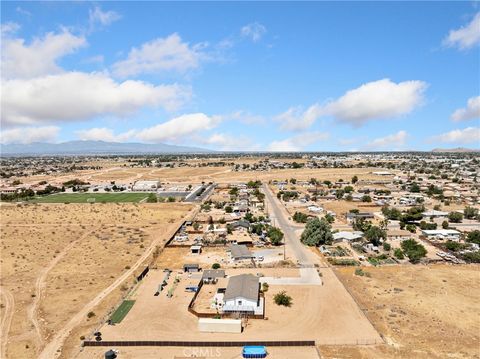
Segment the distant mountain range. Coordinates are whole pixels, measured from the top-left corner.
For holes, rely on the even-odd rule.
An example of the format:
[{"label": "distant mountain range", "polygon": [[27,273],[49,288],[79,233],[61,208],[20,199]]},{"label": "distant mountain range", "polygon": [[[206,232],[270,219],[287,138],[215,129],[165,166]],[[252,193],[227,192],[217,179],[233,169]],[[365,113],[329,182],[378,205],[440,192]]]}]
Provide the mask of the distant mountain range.
[{"label": "distant mountain range", "polygon": [[480,149],[472,149],[459,147],[457,148],[446,149],[442,148],[436,148],[431,151],[432,152],[455,152],[459,153],[474,152],[480,152]]},{"label": "distant mountain range", "polygon": [[46,143],[16,144],[0,145],[0,152],[3,156],[28,155],[84,155],[133,154],[159,154],[198,153],[211,153],[215,151],[201,148],[163,144],[127,143],[123,143],[99,141],[70,141],[59,143]]}]

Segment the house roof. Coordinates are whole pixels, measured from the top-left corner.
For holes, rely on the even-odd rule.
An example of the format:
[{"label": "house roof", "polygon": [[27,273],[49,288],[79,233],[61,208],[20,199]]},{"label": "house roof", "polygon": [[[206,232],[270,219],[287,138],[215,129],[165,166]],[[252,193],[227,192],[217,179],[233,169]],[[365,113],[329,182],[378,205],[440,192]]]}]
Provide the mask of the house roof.
[{"label": "house roof", "polygon": [[259,291],[259,278],[251,274],[244,274],[240,275],[234,276],[229,279],[227,288],[224,296],[224,300],[229,300],[234,299],[240,297],[254,301],[258,301]]},{"label": "house roof", "polygon": [[232,244],[229,248],[230,248],[232,258],[253,257],[252,253],[251,253],[245,245]]},{"label": "house roof", "polygon": [[343,231],[335,233],[333,235],[334,240],[346,239],[347,240],[353,240],[357,239],[362,238],[363,234],[364,233],[360,231],[350,232],[346,231]]},{"label": "house roof", "polygon": [[202,275],[202,279],[213,278],[221,278],[225,277],[225,271],[223,270],[215,270],[212,269],[208,270],[204,270]]},{"label": "house roof", "polygon": [[249,229],[250,227],[250,223],[248,221],[244,220],[240,220],[233,223],[232,224],[233,228],[242,227]]},{"label": "house roof", "polygon": [[449,235],[460,235],[460,232],[456,230],[448,229],[440,229],[438,230],[423,230],[422,232],[427,235],[440,235],[444,236]]},{"label": "house roof", "polygon": [[406,230],[396,229],[389,229],[387,233],[387,236],[411,236],[412,234],[412,233]]},{"label": "house roof", "polygon": [[424,217],[437,216],[447,216],[448,214],[448,212],[433,210],[429,211],[427,211],[422,213],[422,214]]},{"label": "house roof", "polygon": [[183,267],[186,268],[199,268],[199,264],[184,264]]}]

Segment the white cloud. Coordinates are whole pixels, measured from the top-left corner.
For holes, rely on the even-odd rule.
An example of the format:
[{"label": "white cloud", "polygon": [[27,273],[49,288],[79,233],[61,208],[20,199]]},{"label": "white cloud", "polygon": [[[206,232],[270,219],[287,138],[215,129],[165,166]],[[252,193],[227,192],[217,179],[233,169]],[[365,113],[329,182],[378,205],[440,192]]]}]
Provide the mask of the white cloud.
[{"label": "white cloud", "polygon": [[0,134],[0,142],[3,144],[17,143],[22,144],[27,144],[35,142],[54,142],[57,138],[60,128],[55,126],[44,126],[40,127],[21,127],[11,128],[6,130],[2,130]]},{"label": "white cloud", "polygon": [[312,126],[315,121],[324,113],[322,108],[319,104],[314,104],[304,111],[299,107],[292,107],[283,113],[278,115],[274,118],[275,121],[280,123],[280,127],[282,130],[293,131],[305,130]]},{"label": "white cloud", "polygon": [[354,126],[360,126],[370,120],[379,119],[385,119],[399,116],[410,112],[422,103],[423,99],[423,93],[428,85],[424,82],[420,81],[408,81],[397,83],[392,82],[389,78],[367,83],[355,89],[348,91],[341,97],[325,105],[323,109],[324,113],[333,116],[340,121],[348,123]]},{"label": "white cloud", "polygon": [[480,127],[468,127],[464,129],[458,129],[432,137],[430,141],[437,141],[445,143],[456,143],[461,144],[476,143],[477,146],[480,146]]},{"label": "white cloud", "polygon": [[28,17],[32,16],[32,13],[27,10],[24,9],[20,7],[17,7],[16,10],[16,12],[20,14]]},{"label": "white cloud", "polygon": [[116,21],[120,19],[121,19],[121,15],[114,11],[102,11],[100,7],[99,6],[95,6],[94,8],[89,10],[89,18],[90,30],[93,30],[96,24],[99,24],[103,26],[107,26]]},{"label": "white cloud", "polygon": [[266,32],[267,30],[265,26],[257,22],[255,22],[246,25],[242,27],[240,31],[242,36],[250,38],[253,42],[258,42]]},{"label": "white cloud", "polygon": [[113,130],[108,128],[90,128],[92,129],[82,130],[76,131],[76,136],[81,140],[105,141],[108,142],[124,142],[131,139],[135,135],[136,131],[134,130],[130,130],[121,134],[115,135]]},{"label": "white cloud", "polygon": [[270,143],[268,147],[268,151],[279,152],[297,152],[302,150],[306,147],[316,142],[325,140],[329,138],[329,134],[320,132],[310,132],[295,136],[282,140],[274,141]]},{"label": "white cloud", "polygon": [[131,81],[117,82],[106,75],[101,73],[93,73],[70,72],[61,74],[46,76],[29,80],[15,79],[2,82],[1,115],[3,124],[32,124],[45,122],[86,120],[98,116],[112,115],[117,116],[127,116],[133,114],[142,107],[162,107],[168,110],[173,110],[190,97],[190,88],[177,85],[160,85],[156,86],[140,81]]},{"label": "white cloud", "polygon": [[176,33],[164,38],[159,38],[143,44],[139,49],[132,48],[126,59],[118,62],[113,65],[113,70],[116,75],[122,77],[137,75],[143,73],[156,73],[164,71],[173,71],[184,72],[191,69],[197,68],[205,55],[202,51],[205,44],[198,44],[191,46],[187,43],[182,41],[181,37]]},{"label": "white cloud", "polygon": [[259,148],[251,143],[253,142],[248,138],[242,135],[238,135],[234,136],[228,134],[222,133],[214,133],[209,137],[205,138],[201,138],[197,135],[196,139],[199,143],[207,145],[212,145],[222,150],[227,151],[247,151],[257,149]]},{"label": "white cloud", "polygon": [[480,118],[480,96],[473,97],[467,100],[467,108],[462,108],[458,109],[451,115],[451,119],[456,122],[464,121],[469,120]]},{"label": "white cloud", "polygon": [[248,112],[241,110],[240,110],[233,112],[233,113],[222,116],[226,119],[237,121],[249,125],[257,125],[264,124],[265,122],[265,118],[261,116],[252,114]]},{"label": "white cloud", "polygon": [[457,47],[462,50],[468,49],[474,46],[480,42],[480,12],[474,16],[471,22],[467,24],[467,25],[455,30],[451,30],[448,35],[443,42],[446,46]]},{"label": "white cloud", "polygon": [[191,114],[187,114],[180,116],[158,125],[142,130],[137,133],[136,137],[143,141],[149,142],[176,141],[186,136],[195,134],[201,131],[214,128],[221,120],[217,117],[210,117],[202,113],[195,113]]},{"label": "white cloud", "polygon": [[301,107],[291,107],[285,112],[275,117],[274,120],[281,123],[279,127],[283,130],[294,131],[300,131],[308,129],[316,122],[318,118],[329,115],[334,117],[337,121],[348,123],[356,127],[360,126],[371,120],[391,118],[406,114],[410,112],[421,104],[423,100],[423,93],[428,85],[424,82],[420,81],[408,81],[397,83],[392,82],[389,78],[367,83],[355,89],[347,91],[344,95],[337,99],[330,101],[323,105],[317,103],[312,105],[303,111]]},{"label": "white cloud", "polygon": [[[21,26],[17,23],[13,22],[7,22],[0,25],[0,32],[2,37],[8,36],[15,33],[19,30]],[[2,42],[6,40],[2,39]]]},{"label": "white cloud", "polygon": [[42,38],[36,38],[29,44],[25,44],[25,39],[15,38],[6,38],[2,39],[2,53],[1,57],[2,77],[7,78],[30,78],[50,74],[59,73],[63,70],[55,63],[58,59],[66,55],[73,53],[87,44],[85,37],[76,36],[64,29],[61,33],[48,33]]},{"label": "white cloud", "polygon": [[404,146],[408,137],[408,132],[401,130],[394,134],[379,138],[375,139],[369,143],[365,146],[370,149],[384,149],[393,150],[398,148]]}]

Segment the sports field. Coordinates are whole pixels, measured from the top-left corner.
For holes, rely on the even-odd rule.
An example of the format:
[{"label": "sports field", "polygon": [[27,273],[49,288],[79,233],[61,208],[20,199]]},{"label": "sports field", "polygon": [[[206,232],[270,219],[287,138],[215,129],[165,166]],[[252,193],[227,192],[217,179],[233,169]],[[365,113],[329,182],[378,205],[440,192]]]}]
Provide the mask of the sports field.
[{"label": "sports field", "polygon": [[33,199],[32,201],[39,203],[87,203],[91,202],[100,203],[118,203],[135,202],[139,202],[148,197],[148,193],[61,193],[59,194],[54,194]]}]

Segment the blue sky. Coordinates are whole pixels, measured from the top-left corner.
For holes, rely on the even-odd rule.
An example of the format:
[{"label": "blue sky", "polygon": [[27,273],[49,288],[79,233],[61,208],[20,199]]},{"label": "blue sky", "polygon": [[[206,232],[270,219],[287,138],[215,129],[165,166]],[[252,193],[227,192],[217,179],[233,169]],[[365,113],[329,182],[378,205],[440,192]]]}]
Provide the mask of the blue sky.
[{"label": "blue sky", "polygon": [[221,150],[273,151],[428,150],[437,147],[480,147],[480,9],[476,2],[259,2],[140,2],[2,2],[2,143],[56,142],[79,139],[192,145]]}]

